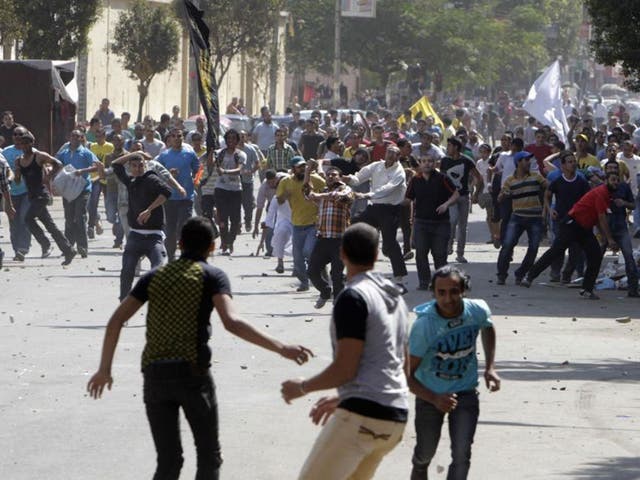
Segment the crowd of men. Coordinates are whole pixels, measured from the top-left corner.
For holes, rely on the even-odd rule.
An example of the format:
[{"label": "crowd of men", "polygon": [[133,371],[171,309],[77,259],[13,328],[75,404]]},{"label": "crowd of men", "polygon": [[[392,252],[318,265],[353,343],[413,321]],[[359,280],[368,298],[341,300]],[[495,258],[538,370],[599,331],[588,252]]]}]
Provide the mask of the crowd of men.
[{"label": "crowd of men", "polygon": [[[591,107],[585,107],[580,118],[572,108],[566,137],[528,117],[525,127],[505,131],[495,146],[481,138],[474,119],[461,107],[437,125],[433,117],[413,119],[408,111],[399,120],[388,112],[346,113],[314,111],[306,121],[293,114],[290,124],[276,124],[266,106],[252,131],[227,130],[221,150],[207,152],[205,120],[199,117],[194,130],[186,131],[177,106],[156,124],[150,117],[132,125],[127,111],[116,117],[105,98],[91,120],[70,132],[69,140],[54,156],[33,149],[34,140],[27,127],[16,123],[11,112],[3,112],[2,129],[4,140],[3,196],[9,217],[14,261],[22,262],[30,250],[32,234],[41,247],[43,258],[51,255],[51,243],[34,220],[41,220],[69,263],[77,253],[84,259],[90,254],[88,240],[104,233],[104,223],[110,223],[116,249],[124,248],[133,222],[135,235],[159,235],[165,248],[155,251],[153,265],[174,259],[181,227],[195,212],[209,218],[219,231],[222,255],[233,255],[236,237],[244,231],[261,238],[267,256],[276,251],[278,273],[284,273],[284,252],[293,255],[293,273],[300,281],[299,292],[308,290],[311,282],[319,291],[318,309],[339,290],[343,269],[338,258],[338,244],[343,231],[352,223],[367,222],[382,232],[382,252],[390,259],[395,282],[406,291],[407,261],[415,257],[420,289],[426,289],[430,279],[429,254],[436,269],[450,261],[466,263],[467,220],[474,203],[486,210],[488,241],[500,250],[497,260],[497,284],[506,284],[515,245],[526,230],[528,238],[527,254],[514,273],[516,285],[540,275],[537,266],[529,278],[541,241],[558,239],[565,224],[573,219],[588,232],[597,226],[599,247],[568,242],[569,258],[564,265],[562,248],[551,263],[550,282],[570,283],[574,274],[585,279],[582,295],[595,299],[593,274],[597,276],[605,246],[623,252],[630,296],[637,297],[637,270],[631,238],[640,235],[640,216],[637,201],[639,159],[632,138],[636,126],[611,114],[595,122]],[[128,207],[133,200],[113,165],[117,159],[135,151],[144,162],[144,171],[154,171],[172,190],[162,202],[163,223],[151,229],[129,218],[140,211]],[[53,178],[61,168],[84,180],[84,184],[63,197],[65,222],[62,236],[45,209],[51,200]],[[609,205],[597,220],[578,218],[581,198],[591,189],[609,190]],[[127,292],[130,267],[127,262],[120,298]],[[257,174],[261,182],[256,196],[253,188]],[[617,166],[618,183],[608,182]],[[325,269],[331,263],[331,285]]]},{"label": "crowd of men", "polygon": [[[472,204],[486,210],[487,242],[497,248],[497,285],[506,285],[515,247],[525,231],[529,239],[526,255],[514,273],[515,284],[527,287],[550,266],[550,282],[571,283],[574,275],[582,278],[581,296],[596,300],[595,286],[605,249],[623,252],[629,297],[639,297],[637,268],[631,239],[640,235],[637,201],[640,161],[631,138],[635,127],[612,116],[596,120],[587,108],[580,118],[571,115],[567,136],[529,118],[525,127],[504,130],[497,146],[481,136],[472,118],[460,107],[440,124],[432,117],[413,119],[408,111],[401,117],[373,112],[344,114],[313,112],[310,118],[277,124],[266,106],[252,132],[228,129],[220,150],[207,149],[205,119],[199,118],[193,131],[186,131],[177,106],[156,124],[150,117],[132,125],[126,112],[116,117],[105,98],[93,118],[70,132],[68,141],[54,155],[37,149],[28,125],[17,124],[11,112],[2,113],[3,149],[0,156],[0,189],[9,223],[13,262],[30,261],[33,236],[40,246],[42,259],[53,255],[53,245],[37,222],[41,222],[63,255],[63,265],[92,255],[89,240],[105,233],[105,223],[110,224],[115,253],[123,249],[119,296],[122,303],[110,321],[100,369],[88,386],[95,397],[111,382],[111,360],[120,328],[146,300],[171,311],[171,292],[194,303],[192,331],[205,332],[214,306],[231,333],[302,364],[311,352],[303,346],[286,346],[252,328],[232,314],[229,282],[223,272],[206,264],[213,240],[219,237],[221,255],[233,255],[238,234],[252,234],[268,257],[276,257],[275,272],[285,274],[284,256],[291,254],[299,293],[314,287],[318,292],[315,309],[333,303],[334,362],[312,379],[286,381],[281,389],[286,402],[312,391],[338,387],[338,397],[320,400],[312,413],[315,423],[331,418],[304,466],[301,478],[346,478],[355,473],[369,479],[384,455],[398,443],[407,417],[409,389],[416,394],[417,432],[412,478],[424,478],[437,444],[444,414],[455,423],[450,478],[466,478],[478,415],[476,339],[481,332],[486,355],[485,384],[496,391],[501,382],[494,368],[495,335],[486,303],[463,298],[469,282],[463,271],[447,263],[465,264],[474,259],[466,253],[467,223]],[[196,375],[210,391],[208,334],[198,334],[198,344],[176,353],[159,332],[167,315],[150,308],[148,328],[157,332],[147,337],[143,364],[146,382],[161,390],[166,379]],[[158,478],[172,478],[182,465],[181,453],[167,448],[179,433],[162,428],[174,418],[151,400],[146,405],[158,451]],[[401,298],[408,290],[407,262],[415,257],[419,290],[432,290],[434,301],[415,308],[419,318],[409,332],[406,306]],[[214,445],[202,430],[197,438],[199,470],[217,472],[221,464],[216,423]],[[65,231],[59,230],[48,211],[55,194],[63,197]],[[386,279],[373,271],[381,238],[381,252],[391,261],[392,279]],[[132,288],[142,258],[148,257],[153,269]],[[552,246],[537,260],[538,248],[546,235]],[[363,429],[366,437],[385,440],[373,447],[361,444]],[[344,431],[343,424],[355,417],[360,430]],[[174,352],[183,364],[166,363]],[[339,452],[344,461],[327,461]],[[199,443],[212,450],[202,454]],[[207,404],[215,409],[215,395]]]}]

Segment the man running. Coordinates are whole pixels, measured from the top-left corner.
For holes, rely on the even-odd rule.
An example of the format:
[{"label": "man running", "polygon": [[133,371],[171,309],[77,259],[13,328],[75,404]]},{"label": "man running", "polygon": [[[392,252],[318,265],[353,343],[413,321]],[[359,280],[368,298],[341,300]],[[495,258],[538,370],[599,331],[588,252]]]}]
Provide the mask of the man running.
[{"label": "man running", "polygon": [[368,479],[373,477],[380,462],[401,440],[408,414],[408,394],[405,372],[407,361],[408,312],[398,287],[373,270],[378,254],[379,235],[376,229],[364,223],[358,223],[348,228],[342,237],[341,256],[347,272],[347,283],[334,304],[331,332],[334,355],[332,363],[320,373],[306,380],[288,380],[282,384],[282,397],[288,403],[313,391],[337,388],[338,396],[321,398],[314,406],[310,415],[315,424],[326,423],[305,463],[299,476],[301,480],[323,480]]},{"label": "man running", "polygon": [[53,251],[50,241],[35,221],[39,219],[53,238],[57,245],[64,255],[63,265],[69,265],[77,253],[68,240],[55,224],[47,208],[51,197],[44,181],[44,165],[52,165],[54,174],[62,167],[62,163],[57,159],[44,152],[33,150],[35,139],[31,133],[27,132],[18,139],[18,144],[23,153],[16,161],[15,182],[19,184],[24,180],[29,198],[30,204],[25,219],[30,232],[42,247],[42,258],[48,258]]},{"label": "man running", "polygon": [[181,232],[180,241],[181,259],[145,274],[114,312],[107,326],[99,369],[88,382],[87,389],[93,398],[100,398],[105,386],[110,390],[113,383],[111,371],[113,358],[122,326],[148,301],[146,343],[142,356],[142,367],[144,382],[144,399],[147,415],[157,452],[157,467],[154,479],[178,479],[183,462],[179,423],[179,408],[183,410],[193,434],[197,455],[197,478],[218,479],[222,459],[218,437],[218,415],[214,383],[210,371],[212,352],[208,345],[211,330],[210,317],[212,310],[216,309],[225,328],[238,337],[279,354],[299,364],[305,363],[313,352],[302,346],[283,344],[258,330],[238,317],[234,311],[229,280],[223,271],[208,264],[206,260],[214,248],[214,232],[210,220],[197,216],[186,222]]},{"label": "man running", "polygon": [[579,243],[585,253],[587,265],[580,294],[583,298],[594,299],[599,298],[593,291],[604,252],[601,248],[593,232],[593,228],[597,226],[607,241],[609,248],[615,251],[619,248],[610,231],[607,216],[613,197],[620,181],[617,173],[609,172],[606,177],[606,182],[588,192],[572,207],[567,216],[563,219],[559,228],[559,232],[552,245],[545,253],[530,269],[525,279],[520,284],[525,287],[530,287],[534,279],[541,273],[574,242]]},{"label": "man running", "polygon": [[409,387],[416,396],[416,444],[412,460],[411,480],[423,480],[427,478],[427,470],[435,454],[439,441],[444,418],[447,414],[451,441],[452,462],[449,467],[447,479],[466,479],[470,467],[471,449],[479,415],[478,382],[478,367],[476,353],[477,335],[481,334],[485,357],[484,377],[487,388],[492,392],[499,391],[501,380],[494,367],[496,335],[488,305],[482,300],[463,298],[469,287],[468,278],[463,271],[454,266],[445,266],[434,273],[430,284],[435,300],[419,306],[414,309],[418,316],[411,329],[409,345],[410,353]]}]

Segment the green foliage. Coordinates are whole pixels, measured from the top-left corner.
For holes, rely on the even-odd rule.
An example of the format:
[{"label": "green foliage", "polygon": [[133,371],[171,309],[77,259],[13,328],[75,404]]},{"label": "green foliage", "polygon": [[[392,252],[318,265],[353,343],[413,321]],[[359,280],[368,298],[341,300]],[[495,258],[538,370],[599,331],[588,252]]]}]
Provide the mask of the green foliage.
[{"label": "green foliage", "polygon": [[4,43],[4,42],[17,39],[20,31],[20,23],[16,12],[16,8],[14,0],[0,0],[0,43]]},{"label": "green foliage", "polygon": [[286,8],[291,14],[292,22],[286,44],[286,66],[288,71],[303,74],[307,69],[317,71],[324,74],[332,74],[334,50],[333,46],[334,38],[334,0],[287,0]]},{"label": "green foliage", "polygon": [[[200,0],[200,7],[205,13],[205,20],[210,30],[210,40],[213,66],[216,73],[216,81],[219,86],[227,73],[233,59],[240,53],[244,53],[253,58],[263,58],[268,55],[272,44],[274,30],[281,10],[284,4],[284,0]],[[180,18],[184,18],[183,8],[183,0],[174,0],[173,7]]]},{"label": "green foliage", "polygon": [[110,45],[111,51],[117,55],[124,69],[128,71],[130,78],[138,81],[139,100],[138,121],[142,118],[142,108],[148,92],[148,87],[155,75],[171,68],[175,63],[178,57],[180,36],[178,26],[172,13],[169,9],[163,6],[153,6],[143,0],[135,0],[131,8],[120,15],[114,30],[113,41]]},{"label": "green foliage", "polygon": [[386,85],[389,75],[409,64],[414,63],[417,55],[422,46],[419,40],[420,25],[417,18],[411,13],[409,1],[386,0],[377,2],[376,13],[376,18],[343,18],[343,35],[342,42],[343,58],[352,65],[359,65],[364,68],[379,75],[382,85]]},{"label": "green foliage", "polygon": [[[497,84],[513,84],[528,85],[538,71],[560,55],[570,57],[576,51],[576,40],[581,18],[581,0],[378,0],[376,19],[342,18],[342,62],[375,73],[383,84],[392,72],[400,71],[404,66],[419,63],[432,75],[437,74],[442,77],[445,88],[461,88],[467,86],[487,86]],[[332,72],[334,0],[288,0],[287,8],[293,15],[295,36],[289,40],[287,50],[288,70],[294,72],[304,72],[308,67],[326,74]]]},{"label": "green foliage", "polygon": [[88,41],[89,30],[98,18],[100,10],[100,0],[31,0],[25,1],[13,0],[5,2],[14,4],[14,11],[20,23],[19,36],[21,43],[20,57],[35,59],[59,59],[66,60],[77,56],[85,47]]},{"label": "green foliage", "polygon": [[606,65],[613,65],[620,62],[622,66],[623,72],[626,77],[625,86],[634,91],[640,91],[640,31],[637,26],[640,21],[640,3],[634,0],[618,0],[614,2],[602,0],[585,0],[592,21],[593,31],[591,46],[596,56],[596,60]]}]

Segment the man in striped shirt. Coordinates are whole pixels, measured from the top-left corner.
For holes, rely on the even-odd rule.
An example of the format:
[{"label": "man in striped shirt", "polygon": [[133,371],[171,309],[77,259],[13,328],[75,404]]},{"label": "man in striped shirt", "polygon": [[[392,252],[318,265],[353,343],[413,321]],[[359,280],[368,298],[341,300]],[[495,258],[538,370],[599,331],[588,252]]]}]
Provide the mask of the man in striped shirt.
[{"label": "man in striped shirt", "polygon": [[520,284],[523,278],[534,263],[543,232],[543,207],[542,198],[547,185],[546,181],[539,173],[530,173],[530,160],[533,154],[521,150],[513,156],[513,161],[516,167],[515,173],[507,178],[498,197],[498,202],[510,198],[512,205],[512,213],[505,231],[505,237],[498,257],[497,268],[498,285],[504,285],[508,275],[508,271],[514,248],[522,235],[526,230],[528,238],[528,247],[525,257],[520,266],[515,272],[515,281],[516,285]]},{"label": "man in striped shirt", "polygon": [[290,167],[289,162],[296,154],[292,147],[286,142],[286,131],[282,129],[278,129],[275,134],[275,143],[270,146],[267,150],[266,156],[268,168],[278,171],[288,171]]}]

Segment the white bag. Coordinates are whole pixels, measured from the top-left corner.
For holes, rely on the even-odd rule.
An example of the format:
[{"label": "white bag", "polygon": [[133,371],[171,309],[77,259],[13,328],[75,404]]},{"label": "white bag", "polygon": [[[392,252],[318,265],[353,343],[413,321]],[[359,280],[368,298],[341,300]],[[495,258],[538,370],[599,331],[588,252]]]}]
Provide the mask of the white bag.
[{"label": "white bag", "polygon": [[79,197],[79,195],[86,189],[86,179],[82,176],[75,175],[75,168],[71,165],[65,165],[52,181],[52,185],[56,194],[61,195],[66,201],[72,201]]}]

